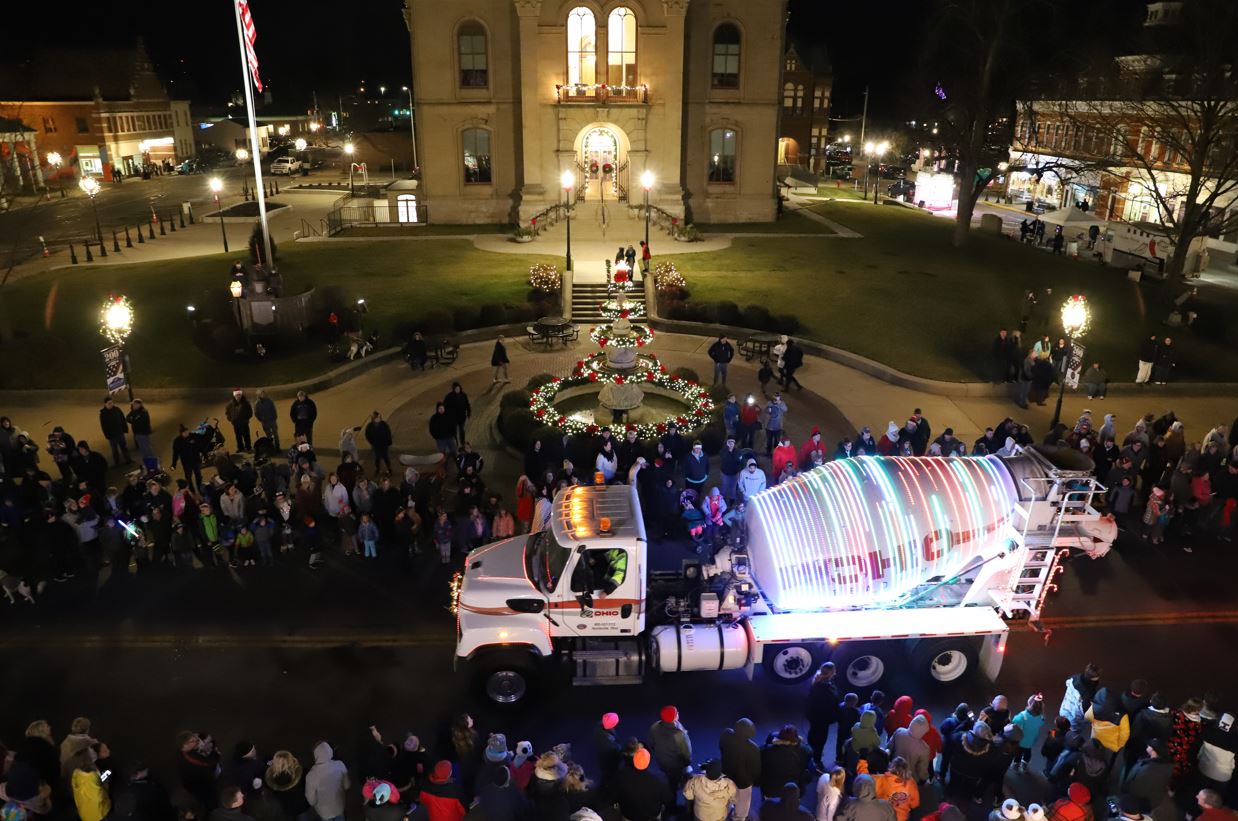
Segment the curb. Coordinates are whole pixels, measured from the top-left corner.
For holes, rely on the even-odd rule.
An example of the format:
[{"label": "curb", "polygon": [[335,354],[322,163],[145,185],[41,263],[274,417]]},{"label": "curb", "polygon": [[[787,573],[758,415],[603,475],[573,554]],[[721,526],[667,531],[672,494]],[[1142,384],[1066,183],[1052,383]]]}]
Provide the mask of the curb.
[{"label": "curb", "polygon": [[[1006,385],[986,382],[951,382],[915,376],[854,353],[797,336],[797,340],[805,351],[894,385],[928,394],[958,398],[1012,398],[1011,388]],[[663,319],[660,315],[652,278],[646,278],[646,301],[648,322],[656,329],[701,336],[726,335],[737,339],[760,332],[742,327]],[[1238,383],[1177,383],[1154,386],[1156,392],[1174,397],[1212,396],[1238,396]],[[1148,391],[1148,387],[1134,383],[1109,382],[1106,395],[1135,396]],[[1071,390],[1072,395],[1077,395],[1078,390]]]}]

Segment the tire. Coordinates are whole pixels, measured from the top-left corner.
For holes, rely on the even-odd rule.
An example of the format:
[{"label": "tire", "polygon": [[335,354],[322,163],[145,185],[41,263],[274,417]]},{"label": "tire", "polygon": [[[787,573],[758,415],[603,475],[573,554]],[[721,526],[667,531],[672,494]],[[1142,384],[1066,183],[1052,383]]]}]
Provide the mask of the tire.
[{"label": "tire", "polygon": [[805,680],[814,674],[820,661],[819,654],[812,645],[802,644],[778,644],[765,647],[763,653],[763,666],[768,675],[776,682],[784,684],[795,684]]},{"label": "tire", "polygon": [[975,641],[963,638],[944,638],[942,639],[924,639],[917,642],[910,652],[910,665],[917,678],[933,685],[943,685],[960,680],[977,669],[979,655]]},{"label": "tire", "polygon": [[475,663],[473,682],[478,698],[503,707],[509,707],[526,702],[530,699],[537,686],[537,669],[533,658],[517,650],[487,655]]},{"label": "tire", "polygon": [[857,691],[879,687],[888,676],[898,658],[898,648],[891,646],[892,642],[857,642],[843,644],[837,647],[830,660],[836,665],[837,674],[848,690]]}]

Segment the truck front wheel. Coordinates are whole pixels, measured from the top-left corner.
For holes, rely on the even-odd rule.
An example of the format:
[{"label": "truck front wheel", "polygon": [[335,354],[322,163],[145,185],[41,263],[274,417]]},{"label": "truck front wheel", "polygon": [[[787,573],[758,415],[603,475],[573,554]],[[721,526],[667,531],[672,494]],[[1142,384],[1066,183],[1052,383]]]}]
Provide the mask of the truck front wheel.
[{"label": "truck front wheel", "polygon": [[536,669],[531,660],[526,656],[513,652],[496,654],[483,659],[478,664],[474,680],[479,696],[496,704],[507,706],[522,702],[529,696],[534,684]]},{"label": "truck front wheel", "polygon": [[948,683],[956,681],[976,669],[978,654],[975,642],[967,639],[958,638],[924,639],[918,641],[910,654],[910,663],[913,670],[919,677],[931,683]]},{"label": "truck front wheel", "polygon": [[778,683],[791,684],[801,682],[814,673],[818,661],[810,646],[801,644],[778,644],[764,648],[763,664],[765,668]]}]

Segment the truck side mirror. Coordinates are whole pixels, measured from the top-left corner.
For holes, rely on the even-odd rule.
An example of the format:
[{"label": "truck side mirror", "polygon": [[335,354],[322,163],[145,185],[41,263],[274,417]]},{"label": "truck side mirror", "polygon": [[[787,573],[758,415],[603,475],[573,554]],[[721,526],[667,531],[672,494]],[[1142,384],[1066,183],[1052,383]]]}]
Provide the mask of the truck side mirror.
[{"label": "truck side mirror", "polygon": [[542,599],[520,598],[513,598],[506,601],[506,605],[512,610],[518,613],[529,613],[534,614],[542,612],[545,607],[545,603]]},{"label": "truck side mirror", "polygon": [[628,618],[632,615],[633,604],[623,604],[620,609],[620,614],[621,618]]}]

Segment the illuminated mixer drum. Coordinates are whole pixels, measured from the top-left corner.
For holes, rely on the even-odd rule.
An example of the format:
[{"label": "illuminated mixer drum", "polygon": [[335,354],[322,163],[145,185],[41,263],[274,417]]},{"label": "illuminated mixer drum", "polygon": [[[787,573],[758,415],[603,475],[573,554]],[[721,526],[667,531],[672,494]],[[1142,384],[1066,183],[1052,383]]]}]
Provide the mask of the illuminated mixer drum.
[{"label": "illuminated mixer drum", "polygon": [[1006,548],[1005,529],[1019,495],[1010,468],[1023,475],[1029,465],[1009,465],[998,457],[900,457],[863,456],[830,462],[756,495],[748,504],[746,515],[751,566],[758,583],[775,607],[785,610],[829,609],[879,605],[895,600],[929,578],[955,575],[978,557],[988,557]]}]

